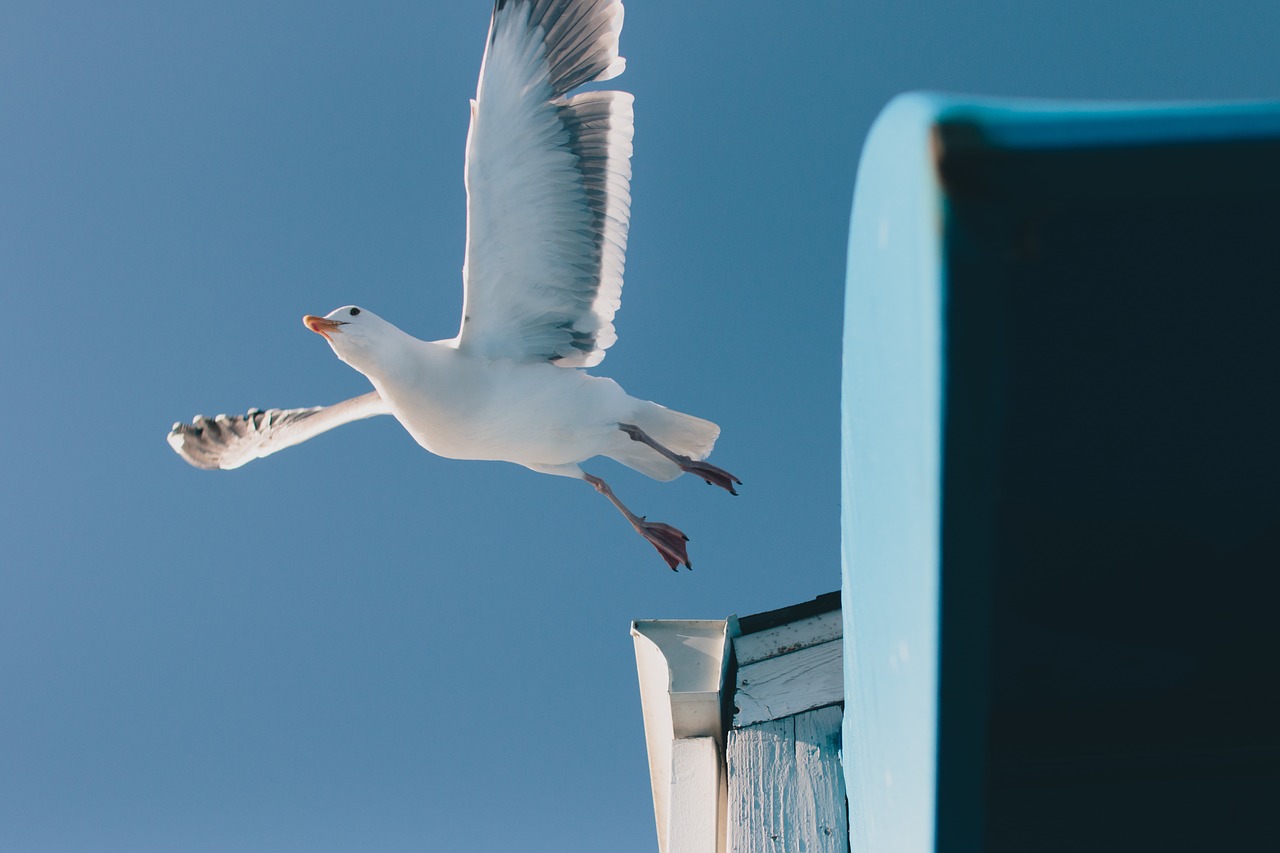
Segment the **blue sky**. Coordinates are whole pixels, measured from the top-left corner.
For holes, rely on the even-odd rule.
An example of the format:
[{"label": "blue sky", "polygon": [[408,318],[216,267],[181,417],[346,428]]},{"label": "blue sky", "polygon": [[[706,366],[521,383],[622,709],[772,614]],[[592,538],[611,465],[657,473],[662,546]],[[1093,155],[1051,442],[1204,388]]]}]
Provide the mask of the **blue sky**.
[{"label": "blue sky", "polygon": [[745,481],[738,499],[688,478],[660,485],[605,462],[595,467],[637,511],[688,531],[696,572],[675,575],[588,486],[503,464],[444,461],[422,452],[390,418],[356,424],[235,472],[202,473],[180,462],[163,441],[170,423],[198,413],[331,403],[368,388],[298,318],[358,302],[425,339],[453,335],[461,305],[463,141],[489,13],[489,2],[16,2],[0,10],[0,278],[5,315],[0,597],[0,849],[32,851],[648,851],[656,848],[629,622],[633,618],[724,618],[803,601],[839,586],[838,387],[845,239],[857,157],[874,115],[897,92],[921,88],[1020,96],[1183,100],[1280,96],[1280,6],[1269,2],[841,2],[629,2],[622,44],[629,70],[615,83],[637,95],[633,220],[619,339],[599,369],[637,395],[714,420],[724,428],[713,459]]}]

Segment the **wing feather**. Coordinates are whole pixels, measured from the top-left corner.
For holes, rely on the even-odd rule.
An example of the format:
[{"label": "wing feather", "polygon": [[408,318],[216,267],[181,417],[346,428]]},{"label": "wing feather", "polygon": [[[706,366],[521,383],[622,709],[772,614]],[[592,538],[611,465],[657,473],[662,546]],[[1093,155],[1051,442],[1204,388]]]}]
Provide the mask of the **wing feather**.
[{"label": "wing feather", "polygon": [[197,468],[230,470],[297,444],[344,424],[389,412],[378,392],[374,391],[330,406],[287,410],[275,409],[262,410],[254,409],[241,416],[219,415],[211,419],[197,415],[190,424],[175,423],[168,437],[169,444],[184,459]]},{"label": "wing feather", "polygon": [[467,144],[468,239],[464,276],[465,300],[458,348],[497,358],[550,362],[567,367],[593,366],[617,339],[612,320],[620,304],[630,212],[632,97],[624,92],[604,91],[565,95],[580,84],[614,77],[625,65],[616,48],[624,14],[619,0],[499,0],[495,6]]}]

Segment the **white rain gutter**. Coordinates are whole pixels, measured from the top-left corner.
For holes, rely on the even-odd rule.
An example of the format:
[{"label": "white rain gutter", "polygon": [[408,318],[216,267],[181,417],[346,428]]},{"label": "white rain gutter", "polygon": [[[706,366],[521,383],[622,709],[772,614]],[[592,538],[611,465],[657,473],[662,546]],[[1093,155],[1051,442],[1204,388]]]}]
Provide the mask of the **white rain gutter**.
[{"label": "white rain gutter", "polygon": [[722,699],[733,636],[737,633],[736,620],[639,620],[632,623],[631,632],[635,647],[660,853],[724,853],[727,788],[723,765],[724,743],[724,717]]}]

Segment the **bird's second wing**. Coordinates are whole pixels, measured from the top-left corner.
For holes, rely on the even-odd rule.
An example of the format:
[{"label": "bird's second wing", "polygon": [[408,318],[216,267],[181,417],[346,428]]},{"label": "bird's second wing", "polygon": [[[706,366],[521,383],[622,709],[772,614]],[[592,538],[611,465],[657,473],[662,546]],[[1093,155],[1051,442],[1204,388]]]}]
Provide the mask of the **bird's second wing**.
[{"label": "bird's second wing", "polygon": [[233,469],[309,439],[321,433],[350,422],[390,412],[378,393],[374,391],[325,407],[283,410],[279,409],[253,410],[242,416],[219,415],[211,419],[197,415],[190,424],[175,423],[168,437],[168,442],[181,457],[194,466],[205,469]]},{"label": "bird's second wing", "polygon": [[565,96],[582,83],[615,77],[625,66],[617,48],[624,14],[620,0],[499,0],[495,5],[468,136],[465,178],[468,196],[467,250],[464,271],[465,301],[458,348],[491,357],[551,362],[568,368],[596,365],[616,338],[612,320],[620,302],[630,210],[632,95],[606,90]]}]

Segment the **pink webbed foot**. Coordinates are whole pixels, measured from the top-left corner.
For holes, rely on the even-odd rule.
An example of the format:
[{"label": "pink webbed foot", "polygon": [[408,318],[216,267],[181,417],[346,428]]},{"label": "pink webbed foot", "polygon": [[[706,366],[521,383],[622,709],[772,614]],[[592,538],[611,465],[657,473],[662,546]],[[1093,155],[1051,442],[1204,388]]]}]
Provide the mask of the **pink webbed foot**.
[{"label": "pink webbed foot", "polygon": [[689,538],[682,531],[668,524],[657,522],[647,522],[643,517],[632,523],[636,531],[652,544],[673,571],[677,571],[681,563],[691,570],[691,562],[688,556],[686,544]]},{"label": "pink webbed foot", "polygon": [[682,531],[668,524],[657,522],[649,522],[642,516],[635,515],[619,500],[605,481],[590,474],[583,474],[582,478],[610,501],[623,515],[636,531],[654,546],[672,571],[678,571],[678,566],[682,563],[691,570],[691,561],[688,556],[686,545],[688,538]]},{"label": "pink webbed foot", "polygon": [[742,481],[728,472],[707,462],[695,461],[687,456],[673,452],[655,440],[636,425],[620,423],[617,427],[633,440],[647,445],[679,467],[683,472],[692,474],[702,479],[710,485],[715,485],[725,489],[733,495],[737,495],[734,485],[742,485]]},{"label": "pink webbed foot", "polygon": [[705,462],[690,461],[680,466],[684,472],[693,474],[704,480],[707,484],[719,486],[725,489],[732,495],[737,495],[734,485],[742,485],[741,480],[723,469]]}]

